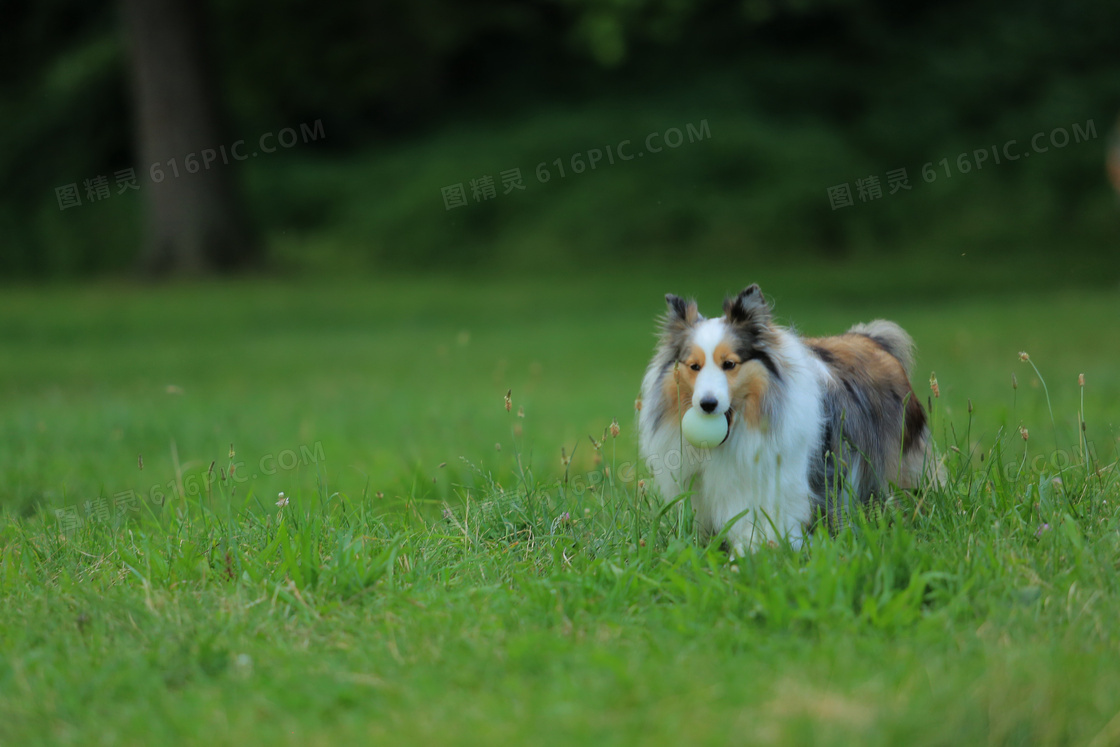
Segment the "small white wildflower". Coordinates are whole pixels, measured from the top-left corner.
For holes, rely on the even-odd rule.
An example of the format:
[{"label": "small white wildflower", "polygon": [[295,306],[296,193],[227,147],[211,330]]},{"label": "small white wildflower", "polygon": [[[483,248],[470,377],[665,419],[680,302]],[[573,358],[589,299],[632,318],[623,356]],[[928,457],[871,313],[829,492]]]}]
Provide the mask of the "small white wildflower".
[{"label": "small white wildflower", "polygon": [[239,675],[248,675],[252,673],[253,667],[253,662],[251,656],[245,653],[241,653],[236,656],[234,664],[235,670]]},{"label": "small white wildflower", "polygon": [[280,491],[278,495],[278,499],[276,505],[281,508],[287,506],[289,503],[289,498],[285,496],[284,492]]}]

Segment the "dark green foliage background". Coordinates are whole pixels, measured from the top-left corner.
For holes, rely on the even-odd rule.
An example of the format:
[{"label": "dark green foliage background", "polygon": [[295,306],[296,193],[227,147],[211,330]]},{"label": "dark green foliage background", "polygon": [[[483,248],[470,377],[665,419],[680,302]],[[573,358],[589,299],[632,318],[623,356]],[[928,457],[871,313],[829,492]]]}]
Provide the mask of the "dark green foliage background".
[{"label": "dark green foliage background", "polygon": [[[953,2],[915,8],[883,0],[715,1],[683,0],[547,1],[328,3],[222,0],[211,3],[210,41],[230,115],[230,142],[321,119],[327,138],[238,167],[275,268],[331,272],[429,269],[435,260],[457,269],[548,268],[580,262],[741,253],[746,257],[890,255],[895,252],[1067,255],[1078,283],[1115,275],[1116,204],[1103,172],[1107,135],[1120,105],[1119,4],[1108,2]],[[128,271],[137,256],[143,198],[134,193],[60,213],[53,188],[131,166],[147,174],[132,152],[127,60],[114,7],[53,0],[8,8],[0,42],[0,277],[65,277]],[[528,176],[538,163],[707,119],[712,140],[648,159],[451,212],[443,209],[439,188],[516,166]],[[1094,122],[1097,138],[1036,157],[922,183],[921,165],[1016,139],[1022,151],[1033,133]],[[829,210],[827,187],[907,167],[914,190],[840,211]]]}]

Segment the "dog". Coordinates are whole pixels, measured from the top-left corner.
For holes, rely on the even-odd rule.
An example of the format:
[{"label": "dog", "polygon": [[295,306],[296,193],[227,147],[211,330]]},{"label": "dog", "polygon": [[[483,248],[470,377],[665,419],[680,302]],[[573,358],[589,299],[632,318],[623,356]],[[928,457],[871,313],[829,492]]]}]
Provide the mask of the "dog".
[{"label": "dog", "polygon": [[[696,302],[668,294],[658,345],[643,379],[638,428],[640,451],[664,499],[671,500],[689,489],[697,522],[708,536],[724,532],[727,545],[739,556],[784,540],[799,548],[820,520],[835,532],[852,506],[889,499],[891,485],[910,491],[939,476],[931,457],[928,418],[909,381],[913,360],[913,340],[899,325],[883,319],[856,325],[842,335],[808,339],[774,323],[770,305],[756,283],[724,302],[722,316],[708,319],[699,314]],[[681,418],[690,406],[709,414],[723,413],[728,420],[728,434],[721,444],[700,450],[682,439]]]}]

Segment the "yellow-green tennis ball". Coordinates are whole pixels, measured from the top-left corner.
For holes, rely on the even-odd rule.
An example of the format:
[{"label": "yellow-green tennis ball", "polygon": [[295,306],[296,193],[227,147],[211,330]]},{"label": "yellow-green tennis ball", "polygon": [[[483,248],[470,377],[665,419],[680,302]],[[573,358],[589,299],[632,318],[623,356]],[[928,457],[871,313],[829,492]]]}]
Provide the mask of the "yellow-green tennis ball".
[{"label": "yellow-green tennis ball", "polygon": [[681,426],[684,437],[693,445],[700,448],[710,448],[720,445],[728,435],[728,422],[726,416],[722,413],[709,415],[704,413],[696,407],[691,407],[683,416]]}]

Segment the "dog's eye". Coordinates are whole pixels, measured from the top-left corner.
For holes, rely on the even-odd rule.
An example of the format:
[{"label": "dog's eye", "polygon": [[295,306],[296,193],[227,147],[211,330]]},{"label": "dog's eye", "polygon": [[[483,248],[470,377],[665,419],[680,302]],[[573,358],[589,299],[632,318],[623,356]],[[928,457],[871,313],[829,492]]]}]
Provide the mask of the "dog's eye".
[{"label": "dog's eye", "polygon": [[693,363],[688,367],[692,370],[697,372],[701,370],[701,365],[697,363]]},{"label": "dog's eye", "polygon": [[729,371],[735,368],[737,364],[734,360],[725,360],[722,365],[723,370]]}]

